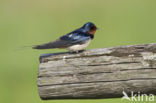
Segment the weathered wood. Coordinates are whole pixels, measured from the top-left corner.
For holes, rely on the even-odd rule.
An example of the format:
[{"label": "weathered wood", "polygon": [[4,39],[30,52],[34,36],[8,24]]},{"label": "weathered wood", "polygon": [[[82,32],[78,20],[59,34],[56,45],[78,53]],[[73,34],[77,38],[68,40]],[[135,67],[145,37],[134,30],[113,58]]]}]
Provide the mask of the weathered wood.
[{"label": "weathered wood", "polygon": [[151,44],[139,45],[124,46],[108,48],[88,50],[81,53],[75,54],[66,53],[46,54],[40,56],[40,63],[38,75],[38,86],[39,94],[42,99],[69,99],[90,98],[88,99],[98,98],[119,97],[123,96],[122,92],[123,88],[129,95],[131,91],[144,93],[149,94],[149,93],[156,94],[156,43]]}]

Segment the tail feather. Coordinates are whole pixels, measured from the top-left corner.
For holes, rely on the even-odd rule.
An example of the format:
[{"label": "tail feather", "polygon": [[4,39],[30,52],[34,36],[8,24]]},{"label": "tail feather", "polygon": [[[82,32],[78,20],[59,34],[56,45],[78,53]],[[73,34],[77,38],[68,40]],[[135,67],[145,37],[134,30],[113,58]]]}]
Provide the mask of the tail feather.
[{"label": "tail feather", "polygon": [[[33,46],[33,49],[48,49],[59,48],[63,48],[67,46],[70,45],[64,41],[63,41],[59,39],[56,40],[48,43],[47,43],[39,45]],[[69,45],[67,45],[67,44],[68,44]]]},{"label": "tail feather", "polygon": [[47,43],[39,45],[33,46],[33,49],[47,49],[60,48],[65,48],[70,46],[73,45],[73,44],[68,41],[63,40],[59,39],[56,40],[48,43]]},{"label": "tail feather", "polygon": [[45,43],[47,44],[38,45],[31,47],[34,49],[48,49],[57,48],[51,43]]}]

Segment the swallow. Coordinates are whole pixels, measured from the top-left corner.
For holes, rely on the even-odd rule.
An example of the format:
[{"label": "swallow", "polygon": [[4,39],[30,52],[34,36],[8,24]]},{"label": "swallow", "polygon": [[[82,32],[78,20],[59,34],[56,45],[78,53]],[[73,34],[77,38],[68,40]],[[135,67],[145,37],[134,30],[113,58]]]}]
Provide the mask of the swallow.
[{"label": "swallow", "polygon": [[61,48],[69,50],[69,52],[78,52],[83,50],[90,44],[91,40],[95,39],[94,38],[94,35],[97,29],[97,28],[94,23],[90,22],[89,22],[85,24],[81,27],[67,34],[62,36],[56,40],[51,42],[39,45],[33,46],[33,49],[48,49]]}]

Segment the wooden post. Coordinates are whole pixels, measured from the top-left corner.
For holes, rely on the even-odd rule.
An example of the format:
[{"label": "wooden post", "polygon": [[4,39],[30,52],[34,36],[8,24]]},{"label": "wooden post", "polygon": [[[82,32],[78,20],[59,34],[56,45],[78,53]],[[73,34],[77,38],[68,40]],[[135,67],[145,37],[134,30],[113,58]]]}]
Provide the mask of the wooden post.
[{"label": "wooden post", "polygon": [[123,46],[108,48],[88,50],[77,54],[63,53],[45,54],[40,56],[40,63],[38,75],[38,86],[39,94],[42,99],[86,99],[118,97],[122,97],[123,90],[130,95],[132,90],[134,92],[139,92],[145,94],[156,94],[156,43],[152,43],[154,44],[137,45]]}]

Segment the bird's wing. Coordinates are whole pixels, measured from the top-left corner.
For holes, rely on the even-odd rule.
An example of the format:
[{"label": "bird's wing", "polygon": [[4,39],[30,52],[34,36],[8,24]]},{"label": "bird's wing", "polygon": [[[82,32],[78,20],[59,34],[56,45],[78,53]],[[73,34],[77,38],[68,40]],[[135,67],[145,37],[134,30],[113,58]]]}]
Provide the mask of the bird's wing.
[{"label": "bird's wing", "polygon": [[77,44],[82,44],[89,40],[91,38],[88,36],[83,35],[83,33],[79,34],[81,33],[75,32],[77,33],[70,33],[61,37],[58,39],[52,42],[47,43],[45,44],[39,45],[32,47],[35,49],[44,49],[59,48],[64,48]]},{"label": "bird's wing", "polygon": [[83,34],[85,33],[79,32],[74,32],[76,33],[71,33],[63,36],[60,38],[62,41],[66,41],[69,43],[66,43],[72,45],[77,44],[82,44],[89,40],[90,38],[90,36]]}]

